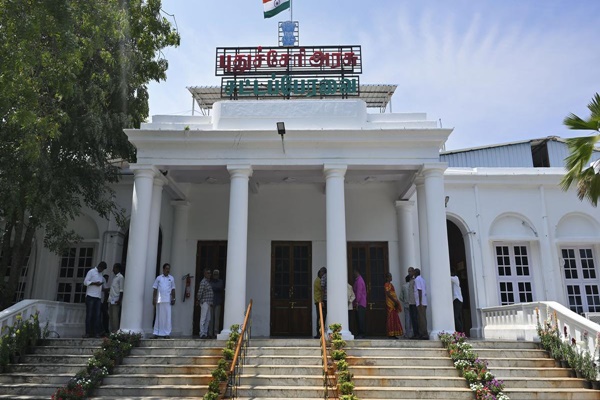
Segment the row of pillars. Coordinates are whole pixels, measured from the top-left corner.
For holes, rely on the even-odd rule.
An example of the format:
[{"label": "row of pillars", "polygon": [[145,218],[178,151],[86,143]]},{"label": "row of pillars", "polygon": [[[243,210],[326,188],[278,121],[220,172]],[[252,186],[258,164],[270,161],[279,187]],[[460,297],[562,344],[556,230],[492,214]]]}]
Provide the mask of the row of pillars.
[{"label": "row of pillars", "polygon": [[[133,165],[134,181],[127,262],[127,275],[121,322],[121,330],[143,333],[143,322],[151,320],[152,309],[144,301],[145,290],[150,290],[155,277],[154,270],[156,263],[162,192],[166,180],[155,166]],[[416,181],[421,268],[429,288],[429,300],[432,318],[430,325],[431,337],[436,338],[439,331],[451,331],[453,327],[452,298],[450,282],[443,179],[444,164],[424,165]],[[226,339],[230,333],[228,327],[243,321],[246,304],[246,288],[249,180],[253,172],[252,167],[248,165],[227,166],[230,177],[230,193],[227,262],[228,289],[225,295],[224,328],[217,338]],[[326,259],[328,271],[338,279],[328,279],[328,320],[342,323],[342,336],[346,339],[354,338],[349,330],[346,296],[347,287],[345,194],[344,187],[347,165],[324,165],[324,174],[326,181]],[[176,207],[173,237],[172,265],[180,265],[187,233],[187,219],[184,212],[176,212],[183,207]],[[403,217],[399,217],[400,230],[406,234],[399,235],[405,252],[401,258],[402,262],[401,269],[416,265],[414,254],[405,250],[414,248],[412,241],[412,224],[408,214],[413,212],[406,207]],[[175,206],[185,206],[186,202],[176,202]]]}]

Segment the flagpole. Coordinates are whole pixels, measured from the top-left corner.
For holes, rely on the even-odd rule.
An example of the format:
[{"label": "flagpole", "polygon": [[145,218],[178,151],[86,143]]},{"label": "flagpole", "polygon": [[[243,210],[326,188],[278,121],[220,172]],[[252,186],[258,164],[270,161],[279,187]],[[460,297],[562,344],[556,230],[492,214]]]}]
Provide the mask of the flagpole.
[{"label": "flagpole", "polygon": [[290,0],[290,21],[293,21],[293,0]]}]

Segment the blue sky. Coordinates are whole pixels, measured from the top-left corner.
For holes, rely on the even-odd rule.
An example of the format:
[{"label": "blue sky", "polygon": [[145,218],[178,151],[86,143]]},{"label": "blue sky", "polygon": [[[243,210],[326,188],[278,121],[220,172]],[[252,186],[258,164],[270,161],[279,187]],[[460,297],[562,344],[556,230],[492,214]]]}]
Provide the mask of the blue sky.
[{"label": "blue sky", "polygon": [[[595,92],[600,92],[600,0],[392,0],[374,1],[342,0],[293,0],[293,19],[300,22],[300,44],[305,46],[345,44],[362,45],[363,69],[360,83],[388,83],[399,84],[392,101],[393,112],[426,112],[431,120],[440,120],[444,128],[453,127],[454,131],[446,144],[447,150],[552,136],[570,137],[584,134],[564,128],[561,122],[570,111],[585,118],[589,115],[587,105]],[[163,0],[163,10],[174,16],[181,38],[181,46],[163,51],[170,64],[166,81],[150,84],[150,114],[191,115],[192,99],[186,87],[220,85],[220,79],[214,75],[215,47],[277,46],[277,21],[289,19],[289,12],[284,12],[271,19],[263,19],[261,0],[192,1]]]}]

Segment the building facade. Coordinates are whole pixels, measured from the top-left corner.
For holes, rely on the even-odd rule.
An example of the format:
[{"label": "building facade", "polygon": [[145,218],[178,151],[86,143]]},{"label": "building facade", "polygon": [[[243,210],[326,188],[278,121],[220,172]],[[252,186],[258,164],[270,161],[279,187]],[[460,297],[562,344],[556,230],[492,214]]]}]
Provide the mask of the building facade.
[{"label": "building facade", "polygon": [[[125,131],[137,150],[137,164],[124,166],[124,178],[116,187],[117,199],[129,216],[129,225],[122,227],[86,212],[72,226],[85,239],[60,255],[50,253],[38,242],[30,258],[22,292],[23,297],[78,302],[84,298],[83,278],[87,270],[101,261],[126,263],[125,294],[121,329],[151,333],[153,315],[151,286],[163,263],[169,262],[178,286],[173,315],[174,335],[192,335],[198,331],[199,311],[194,303],[194,294],[204,268],[219,269],[226,286],[222,338],[232,324],[241,323],[247,303],[253,299],[253,336],[309,336],[315,335],[315,311],[312,298],[312,283],[322,265],[328,268],[328,321],[342,323],[344,336],[351,339],[354,323],[347,313],[346,282],[352,283],[352,269],[359,268],[367,284],[367,335],[385,335],[384,275],[388,270],[398,291],[410,266],[420,267],[429,289],[428,325],[431,336],[454,329],[449,267],[458,270],[464,297],[464,317],[468,334],[481,337],[480,307],[552,299],[578,312],[600,311],[598,260],[600,237],[600,212],[588,204],[579,201],[573,191],[563,192],[558,185],[564,171],[562,164],[567,147],[557,138],[439,153],[452,130],[439,128],[422,113],[370,114],[363,100],[218,101],[211,116],[157,116],[138,130]],[[185,297],[185,278],[191,276],[190,297]],[[285,135],[277,131],[277,122],[285,122]]]}]

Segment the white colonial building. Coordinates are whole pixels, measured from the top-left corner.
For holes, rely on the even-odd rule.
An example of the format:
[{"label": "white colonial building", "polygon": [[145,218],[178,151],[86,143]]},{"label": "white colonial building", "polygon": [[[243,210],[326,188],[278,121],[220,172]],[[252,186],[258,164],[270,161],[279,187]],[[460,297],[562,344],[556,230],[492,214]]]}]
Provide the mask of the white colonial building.
[{"label": "white colonial building", "polygon": [[[226,283],[223,338],[231,324],[241,323],[247,303],[253,298],[253,336],[313,336],[316,328],[311,285],[320,267],[328,267],[328,321],[342,323],[345,337],[350,337],[354,322],[347,319],[346,282],[352,282],[352,268],[360,268],[368,285],[367,335],[385,335],[384,273],[391,271],[398,291],[409,266],[420,267],[429,288],[428,326],[432,337],[438,332],[454,330],[449,266],[457,268],[463,286],[465,323],[472,336],[482,336],[481,307],[545,300],[557,301],[577,312],[600,311],[598,256],[600,252],[600,211],[558,187],[564,172],[565,144],[558,137],[440,153],[452,129],[442,129],[419,113],[368,113],[364,100],[244,100],[215,102],[210,116],[156,116],[138,130],[125,131],[137,150],[137,163],[124,167],[124,179],[116,187],[118,203],[128,211],[130,225],[123,227],[87,212],[72,225],[84,240],[58,256],[47,251],[38,237],[21,290],[22,297],[82,303],[84,273],[100,261],[126,263],[125,294],[121,329],[150,332],[153,324],[152,283],[162,263],[169,262],[179,288],[173,312],[174,336],[197,333],[199,314],[193,299],[203,268],[219,269]],[[184,275],[193,275],[189,298],[184,298]],[[285,134],[279,134],[276,122],[285,123]]]}]

